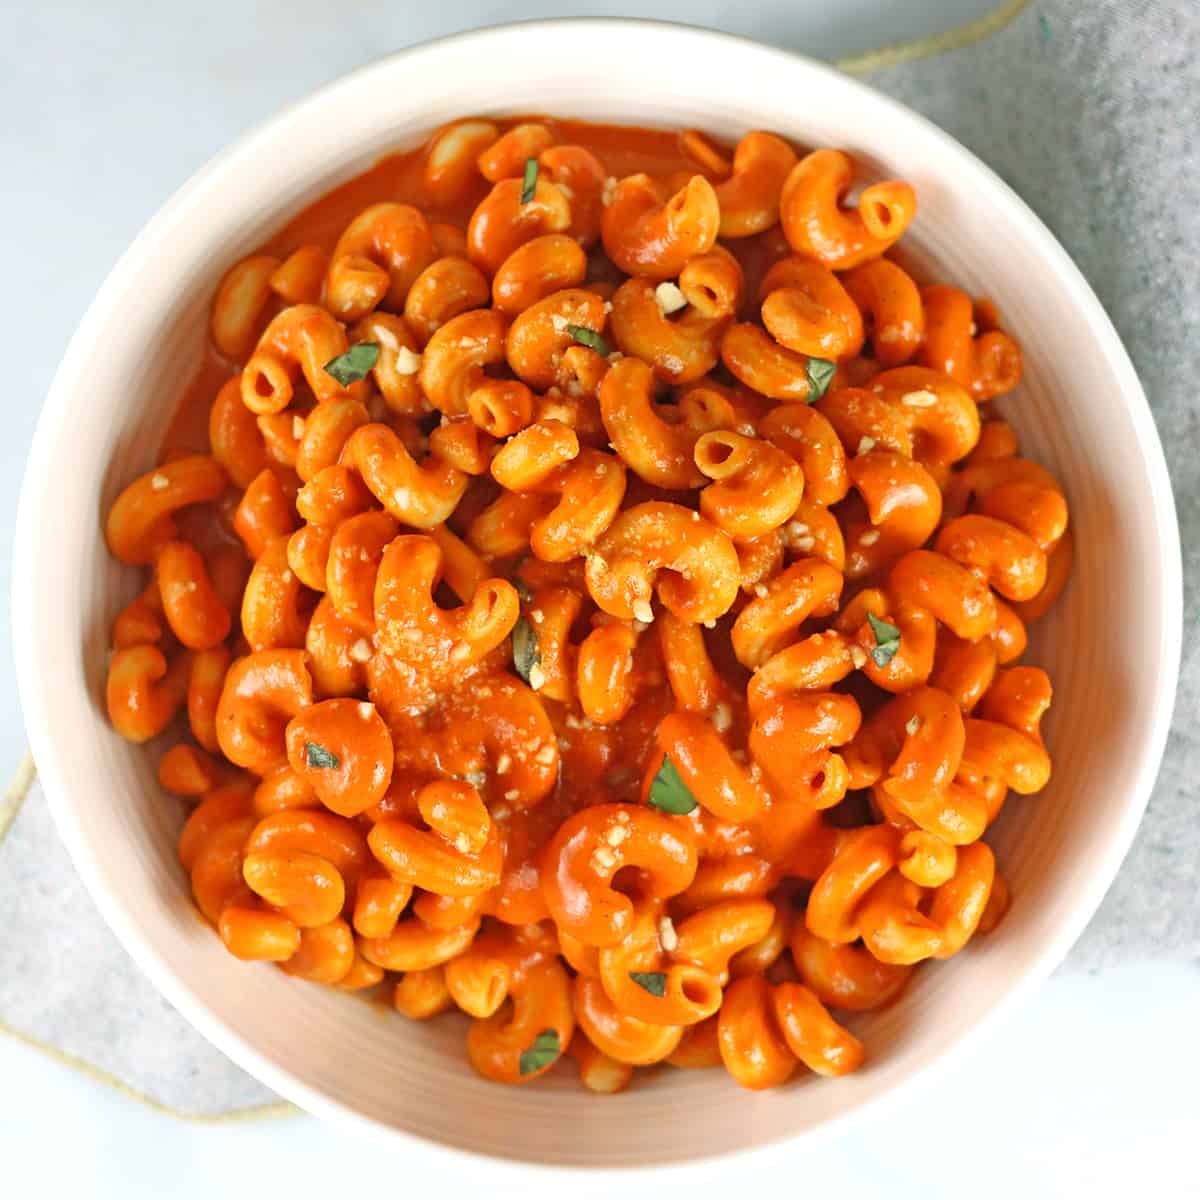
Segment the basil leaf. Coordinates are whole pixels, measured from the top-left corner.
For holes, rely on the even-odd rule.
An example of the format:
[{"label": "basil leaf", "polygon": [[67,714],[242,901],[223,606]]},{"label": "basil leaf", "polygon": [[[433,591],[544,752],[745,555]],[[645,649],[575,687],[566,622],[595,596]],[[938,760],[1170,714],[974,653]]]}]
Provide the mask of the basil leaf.
[{"label": "basil leaf", "polygon": [[868,621],[876,641],[876,646],[871,649],[870,654],[876,665],[881,668],[886,668],[900,648],[901,634],[897,627],[868,613]]},{"label": "basil leaf", "polygon": [[561,1055],[561,1049],[558,1032],[553,1029],[546,1029],[537,1034],[532,1045],[521,1053],[519,1060],[519,1075],[525,1076],[538,1071],[554,1062]]},{"label": "basil leaf", "polygon": [[523,681],[530,683],[531,671],[541,663],[541,657],[535,632],[527,619],[522,615],[517,621],[511,633],[514,669]]},{"label": "basil leaf", "polygon": [[377,362],[380,352],[379,344],[371,342],[354,344],[344,353],[325,364],[324,370],[344,387],[364,379]]},{"label": "basil leaf", "polygon": [[821,398],[827,392],[836,370],[836,362],[819,358],[810,358],[805,369],[810,390],[806,401],[810,404]]},{"label": "basil leaf", "polygon": [[336,769],[341,765],[338,757],[326,748],[316,743],[306,741],[305,748],[307,766],[325,769]]},{"label": "basil leaf", "polygon": [[593,349],[603,357],[607,357],[611,351],[606,341],[601,334],[584,326],[568,324],[565,331],[578,343]]},{"label": "basil leaf", "polygon": [[676,815],[685,815],[697,808],[697,802],[680,776],[677,769],[668,756],[664,755],[662,764],[652,783],[647,803],[665,812]]},{"label": "basil leaf", "polygon": [[534,198],[538,176],[538,163],[535,157],[528,157],[525,163],[522,189],[520,195],[520,203],[523,205],[528,203]]},{"label": "basil leaf", "polygon": [[664,972],[630,972],[630,978],[641,987],[653,996],[661,997],[665,995],[667,976]]}]

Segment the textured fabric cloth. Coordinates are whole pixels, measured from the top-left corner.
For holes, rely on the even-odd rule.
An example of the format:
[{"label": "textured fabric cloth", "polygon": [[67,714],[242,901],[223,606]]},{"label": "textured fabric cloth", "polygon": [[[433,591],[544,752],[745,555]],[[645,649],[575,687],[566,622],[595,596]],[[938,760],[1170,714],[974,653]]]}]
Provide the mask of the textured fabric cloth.
[{"label": "textured fabric cloth", "polygon": [[[1200,286],[1195,265],[1200,244],[1200,148],[1196,142],[1200,100],[1200,13],[1193,0],[1092,0],[1049,0],[1026,7],[1010,24],[979,43],[867,74],[870,82],[930,117],[1003,175],[1049,225],[1083,269],[1122,335],[1142,378],[1166,447],[1182,526],[1189,615],[1197,613],[1200,582],[1200,410],[1193,396],[1200,376]],[[207,1044],[153,989],[101,922],[53,830],[44,799],[35,785],[0,849],[0,909],[12,918],[0,943],[0,1023],[92,1063],[157,1101],[189,1113],[215,1114],[263,1103],[272,1096]],[[1193,817],[1200,746],[1194,723],[1200,701],[1200,649],[1187,644],[1176,717],[1161,777],[1133,851],[1099,913],[1063,969],[1072,970],[1149,957],[1197,958],[1200,953],[1200,910],[1195,903],[1195,872],[1200,859],[1200,832]]]}]

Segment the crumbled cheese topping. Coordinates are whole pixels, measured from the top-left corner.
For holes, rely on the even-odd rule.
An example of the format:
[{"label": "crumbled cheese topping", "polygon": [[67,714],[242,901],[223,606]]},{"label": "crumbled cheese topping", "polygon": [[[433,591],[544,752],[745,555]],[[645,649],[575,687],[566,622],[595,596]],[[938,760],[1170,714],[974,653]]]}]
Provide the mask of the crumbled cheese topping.
[{"label": "crumbled cheese topping", "polygon": [[678,935],[670,916],[664,916],[659,919],[658,928],[659,942],[663,949],[668,952],[676,950],[678,946]]},{"label": "crumbled cheese topping", "polygon": [[374,707],[371,703],[363,701],[359,703],[357,712],[360,718],[367,721],[372,715],[374,711]]},{"label": "crumbled cheese topping", "polygon": [[155,491],[161,491],[167,489],[169,485],[169,480],[167,476],[157,471],[151,478],[150,483],[151,489]]},{"label": "crumbled cheese topping", "polygon": [[628,812],[622,809],[623,810],[618,811],[616,819],[623,824],[628,824],[631,818]]},{"label": "crumbled cheese topping", "polygon": [[612,849],[605,845],[601,845],[594,850],[590,859],[591,865],[596,871],[601,873],[612,870],[617,866],[618,860]]},{"label": "crumbled cheese topping", "polygon": [[638,621],[646,625],[652,624],[654,618],[654,614],[649,600],[643,597],[639,597],[633,603],[631,607],[634,618]]},{"label": "crumbled cheese topping", "polygon": [[922,725],[922,718],[918,715],[914,715],[906,722],[905,729],[909,735],[914,735],[918,732]]},{"label": "crumbled cheese topping", "polygon": [[618,180],[613,176],[609,176],[604,181],[602,193],[602,202],[606,207],[613,202],[618,185]]},{"label": "crumbled cheese topping", "polygon": [[794,549],[804,552],[811,551],[815,546],[815,539],[811,536],[805,536],[794,539],[793,543]]},{"label": "crumbled cheese topping", "polygon": [[294,439],[298,441],[304,437],[305,429],[305,420],[301,416],[297,415],[293,417],[292,430]]},{"label": "crumbled cheese topping", "polygon": [[605,839],[608,844],[613,847],[617,847],[627,839],[628,835],[628,831],[625,825],[621,824],[617,824],[608,829]]},{"label": "crumbled cheese topping", "polygon": [[716,731],[723,734],[728,731],[732,723],[732,714],[730,706],[726,703],[720,702],[715,705],[710,718],[712,724]]},{"label": "crumbled cheese topping", "polygon": [[869,436],[864,435],[860,440],[857,449],[859,455],[865,454],[872,450],[876,445],[876,440]]},{"label": "crumbled cheese topping", "polygon": [[372,656],[372,649],[366,638],[359,638],[353,645],[349,652],[351,659],[356,662],[363,663],[367,662]]},{"label": "crumbled cheese topping", "polygon": [[293,577],[292,573],[290,569],[285,569],[281,575],[281,579],[285,584],[291,582]]},{"label": "crumbled cheese topping", "polygon": [[510,801],[514,801],[519,798],[520,793],[518,789],[510,789],[504,793],[504,799]]},{"label": "crumbled cheese topping", "polygon": [[867,656],[864,650],[856,644],[850,647],[850,654],[853,664],[856,669],[862,669],[866,664],[867,660]]},{"label": "crumbled cheese topping", "polygon": [[546,681],[544,672],[539,664],[535,663],[530,667],[528,679],[530,686],[536,691],[543,687]]},{"label": "crumbled cheese topping", "polygon": [[860,544],[864,546],[871,546],[877,543],[880,539],[880,532],[874,528],[863,532],[859,539]]},{"label": "crumbled cheese topping", "polygon": [[907,406],[921,408],[931,407],[937,404],[937,396],[932,392],[925,389],[904,394],[901,398],[901,403]]},{"label": "crumbled cheese topping", "polygon": [[512,765],[512,756],[505,752],[500,754],[496,762],[495,767],[497,774],[503,775],[509,771]]},{"label": "crumbled cheese topping", "polygon": [[421,368],[422,355],[405,346],[401,346],[396,353],[395,362],[395,368],[398,374],[408,376],[417,374]]},{"label": "crumbled cheese topping", "polygon": [[766,585],[760,582],[754,586],[754,594],[759,598],[763,598],[767,596],[768,592]]},{"label": "crumbled cheese topping", "polygon": [[487,781],[486,771],[480,770],[466,772],[464,778],[467,782],[477,789],[484,787]]},{"label": "crumbled cheese topping", "polygon": [[686,298],[679,287],[673,281],[664,281],[655,288],[655,300],[660,313],[665,317],[681,310],[688,306]]},{"label": "crumbled cheese topping", "polygon": [[373,323],[371,333],[384,348],[390,351],[397,351],[399,347],[398,339],[392,330],[381,323]]},{"label": "crumbled cheese topping", "polygon": [[470,850],[470,840],[465,832],[461,832],[454,838],[454,848],[461,854],[467,854]]},{"label": "crumbled cheese topping", "polygon": [[553,314],[551,317],[551,324],[555,331],[561,333],[565,331],[569,323],[567,317],[561,314]]},{"label": "crumbled cheese topping", "polygon": [[554,746],[550,741],[541,746],[534,757],[536,762],[542,765],[551,765],[555,760],[556,755]]}]

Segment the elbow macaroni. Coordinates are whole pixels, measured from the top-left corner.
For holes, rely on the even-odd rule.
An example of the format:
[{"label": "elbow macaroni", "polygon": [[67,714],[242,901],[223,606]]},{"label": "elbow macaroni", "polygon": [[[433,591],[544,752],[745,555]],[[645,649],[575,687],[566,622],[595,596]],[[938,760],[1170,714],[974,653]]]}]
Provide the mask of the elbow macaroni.
[{"label": "elbow macaroni", "polygon": [[1020,382],[1021,352],[987,301],[913,275],[888,255],[917,212],[909,184],[861,178],[853,159],[835,148],[804,153],[762,130],[727,148],[692,130],[680,136],[559,121],[460,120],[354,185],[359,212],[338,192],[223,276],[210,312],[213,361],[191,392],[203,420],[180,422],[157,465],[115,497],[104,526],[113,556],[149,572],[141,593],[115,617],[105,701],[119,735],[157,744],[160,785],[193,806],[177,845],[198,908],[234,956],[347,991],[386,987],[397,1012],[420,1021],[456,1007],[470,1018],[466,1056],[488,1080],[528,1083],[569,1053],[590,1091],[621,1092],[649,1065],[722,1066],[745,1088],[780,1086],[803,1069],[834,1078],[859,1067],[865,1048],[837,1017],[890,1004],[923,961],[953,956],[1003,919],[1010,893],[984,838],[1008,796],[1038,793],[1053,769],[1039,725],[1052,697],[1046,673],[1021,663],[1027,629],[1067,586],[1072,552],[1067,500],[1049,472],[1020,456],[1015,431],[988,406]]}]

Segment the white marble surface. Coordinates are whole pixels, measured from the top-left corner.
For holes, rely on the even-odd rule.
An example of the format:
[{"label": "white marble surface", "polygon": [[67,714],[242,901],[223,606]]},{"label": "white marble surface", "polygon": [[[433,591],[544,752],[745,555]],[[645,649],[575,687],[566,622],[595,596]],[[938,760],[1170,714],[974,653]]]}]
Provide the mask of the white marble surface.
[{"label": "white marble surface", "polygon": [[[0,320],[10,333],[0,495],[0,620],[7,631],[12,519],[22,464],[42,399],[67,338],[101,279],[139,227],[177,185],[233,136],[316,85],[392,49],[458,29],[523,17],[599,14],[654,16],[714,25],[830,58],[949,27],[994,7],[991,0],[770,0],[560,4],[444,1],[440,3],[216,0],[148,5],[127,0],[46,0],[36,5],[0,0],[0,153],[5,166],[0,208],[9,278],[23,285],[0,289]],[[814,1195],[918,1197],[1125,1196],[1135,1187],[1171,1196],[1196,1194],[1191,1149],[1200,1118],[1195,1080],[1200,1066],[1200,969],[1183,965],[1136,963],[1098,973],[1058,977],[995,1038],[901,1119],[804,1155],[788,1185]],[[0,1194],[9,1195],[157,1196],[278,1195],[290,1197],[425,1186],[452,1196],[487,1183],[486,1169],[463,1178],[432,1175],[417,1162],[367,1146],[305,1117],[234,1126],[188,1125],[156,1113],[0,1035]],[[12,685],[0,690],[0,774],[10,774],[24,751],[18,700]],[[780,1182],[718,1168],[706,1176],[702,1196]],[[0,679],[12,679],[10,637],[0,639]],[[631,1180],[628,1196],[657,1195],[663,1186]],[[521,1195],[538,1197],[545,1189],[533,1178]]]}]

